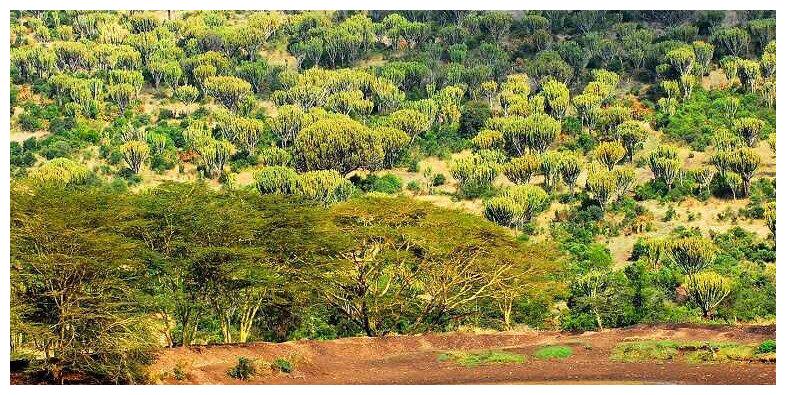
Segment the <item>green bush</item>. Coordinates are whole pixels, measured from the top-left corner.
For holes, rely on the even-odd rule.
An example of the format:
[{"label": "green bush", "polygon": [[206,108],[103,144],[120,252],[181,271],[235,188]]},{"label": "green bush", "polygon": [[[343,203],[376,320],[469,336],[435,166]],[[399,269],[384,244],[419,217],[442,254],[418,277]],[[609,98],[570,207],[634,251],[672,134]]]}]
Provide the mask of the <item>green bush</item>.
[{"label": "green bush", "polygon": [[444,185],[446,181],[446,177],[441,173],[437,173],[432,180],[433,186],[437,187],[440,186]]},{"label": "green bush", "polygon": [[756,353],[759,354],[771,353],[776,352],[776,343],[775,339],[768,339],[770,340],[766,340],[759,345],[756,350]]},{"label": "green bush", "polygon": [[227,374],[231,377],[236,379],[243,380],[248,380],[256,374],[256,367],[253,361],[247,358],[243,357],[239,357],[235,366],[230,369]]},{"label": "green bush", "polygon": [[402,179],[393,174],[385,174],[380,177],[375,174],[369,174],[367,177],[363,178],[357,175],[353,175],[349,180],[356,186],[365,192],[378,192],[390,194],[401,192],[402,188]]},{"label": "green bush", "polygon": [[659,125],[664,134],[672,139],[686,142],[695,150],[702,151],[708,146],[712,144],[712,139],[716,131],[725,128],[731,130],[732,126],[732,119],[726,114],[721,101],[727,97],[737,97],[741,102],[734,118],[753,117],[765,121],[766,125],[761,137],[765,137],[774,129],[775,121],[775,110],[762,104],[758,96],[754,94],[746,94],[742,95],[725,90],[716,90],[706,91],[698,87],[688,100],[678,105],[676,113],[671,117],[659,110],[657,116]]},{"label": "green bush", "polygon": [[282,358],[278,358],[271,364],[274,369],[279,371],[283,373],[291,373],[294,369],[292,362],[286,359]]}]

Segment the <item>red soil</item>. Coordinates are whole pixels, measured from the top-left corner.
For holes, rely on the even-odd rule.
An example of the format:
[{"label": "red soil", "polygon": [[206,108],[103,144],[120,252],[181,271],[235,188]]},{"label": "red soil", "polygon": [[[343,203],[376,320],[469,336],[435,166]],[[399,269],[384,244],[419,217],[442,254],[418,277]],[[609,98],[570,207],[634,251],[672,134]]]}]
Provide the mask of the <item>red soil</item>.
[{"label": "red soil", "polygon": [[[689,364],[681,361],[625,363],[610,361],[611,351],[618,342],[628,339],[655,339],[731,341],[743,344],[753,344],[775,337],[775,326],[698,327],[640,326],[631,328],[574,334],[551,332],[477,334],[452,333],[374,338],[350,338],[327,341],[302,341],[282,343],[261,343],[221,345],[167,349],[161,352],[156,363],[150,369],[151,375],[162,383],[178,384],[498,384],[746,384],[775,384],[775,363],[739,363]],[[527,362],[520,364],[500,364],[465,368],[452,362],[439,362],[436,356],[445,351],[490,350],[508,351],[528,355]],[[538,347],[549,344],[570,345],[574,354],[563,361],[541,361],[531,357]],[[227,372],[241,356],[257,360],[260,370],[250,381],[241,381],[228,377]],[[284,357],[295,362],[295,371],[289,374],[275,372],[263,363]],[[178,381],[173,376],[175,369],[185,372],[185,379]]]}]

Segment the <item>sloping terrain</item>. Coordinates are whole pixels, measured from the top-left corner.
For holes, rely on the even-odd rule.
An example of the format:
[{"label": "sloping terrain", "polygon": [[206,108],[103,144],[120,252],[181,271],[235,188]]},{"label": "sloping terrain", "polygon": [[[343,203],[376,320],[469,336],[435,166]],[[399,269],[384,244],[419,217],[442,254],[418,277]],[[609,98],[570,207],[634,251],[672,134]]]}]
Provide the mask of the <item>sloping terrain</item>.
[{"label": "sloping terrain", "polygon": [[[488,334],[451,333],[373,338],[348,338],[329,341],[302,341],[282,343],[255,343],[243,345],[222,345],[168,349],[160,354],[149,373],[160,383],[175,384],[500,384],[775,384],[775,364],[758,362],[688,363],[677,359],[667,362],[616,362],[609,359],[612,351],[620,341],[649,339],[683,341],[708,341],[753,344],[775,337],[775,326],[714,327],[698,327],[638,326],[631,328],[572,334],[556,332],[515,332]],[[525,363],[492,364],[469,367],[438,359],[439,355],[447,351],[468,351],[473,350],[502,350],[527,356]],[[239,357],[250,358],[259,367],[257,374],[246,382],[231,378],[226,374]],[[538,360],[531,355],[543,345],[565,345],[573,349],[573,355],[563,360]],[[270,369],[268,364],[280,357],[293,362],[294,370],[287,374]]]}]

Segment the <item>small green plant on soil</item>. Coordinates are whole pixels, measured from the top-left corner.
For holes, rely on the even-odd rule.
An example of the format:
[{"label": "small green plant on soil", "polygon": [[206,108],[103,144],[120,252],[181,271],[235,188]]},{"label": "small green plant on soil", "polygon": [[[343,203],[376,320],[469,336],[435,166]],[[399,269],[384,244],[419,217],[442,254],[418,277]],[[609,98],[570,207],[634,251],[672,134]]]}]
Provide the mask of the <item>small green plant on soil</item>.
[{"label": "small green plant on soil", "polygon": [[174,379],[178,381],[182,381],[186,379],[187,375],[186,371],[185,370],[185,365],[182,361],[177,363],[173,370],[173,375]]},{"label": "small green plant on soil", "polygon": [[573,352],[572,348],[566,346],[558,345],[551,345],[542,347],[535,352],[534,355],[535,358],[543,360],[562,360],[567,358],[571,356]]},{"label": "small green plant on soil", "polygon": [[241,380],[247,380],[251,378],[256,372],[256,367],[253,361],[247,358],[243,357],[239,357],[235,366],[228,371],[228,375],[233,378]]},{"label": "small green plant on soil", "polygon": [[757,348],[756,353],[758,354],[775,353],[776,351],[776,341],[773,339],[768,339],[770,340],[766,340],[760,344]]},{"label": "small green plant on soil", "polygon": [[470,367],[491,364],[524,363],[527,358],[523,355],[509,352],[488,350],[477,352],[449,352],[440,354],[437,359],[441,362],[451,361],[463,366]]},{"label": "small green plant on soil", "polygon": [[290,373],[294,370],[293,363],[287,359],[282,358],[278,358],[271,365],[273,369],[279,371],[283,373]]}]

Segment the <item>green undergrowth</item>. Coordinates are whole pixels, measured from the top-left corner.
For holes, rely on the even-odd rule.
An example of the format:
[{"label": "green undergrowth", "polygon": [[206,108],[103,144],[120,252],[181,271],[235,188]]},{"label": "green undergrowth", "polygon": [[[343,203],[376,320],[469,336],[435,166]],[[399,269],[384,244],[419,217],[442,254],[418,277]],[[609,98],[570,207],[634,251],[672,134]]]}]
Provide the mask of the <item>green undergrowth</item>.
[{"label": "green undergrowth", "polygon": [[681,361],[694,364],[707,363],[738,362],[775,362],[775,352],[758,352],[760,345],[751,345],[732,342],[694,341],[681,342],[670,340],[638,340],[636,341],[623,341],[614,348],[611,355],[611,360],[621,362],[648,362]]},{"label": "green undergrowth", "polygon": [[534,353],[534,357],[538,359],[545,360],[562,360],[567,358],[571,356],[573,352],[572,348],[562,345],[549,345],[540,348]]},{"label": "green undergrowth", "polygon": [[527,358],[523,355],[504,351],[484,350],[485,351],[471,352],[458,351],[442,353],[436,359],[441,362],[453,362],[466,367],[472,367],[493,364],[525,363]]}]

